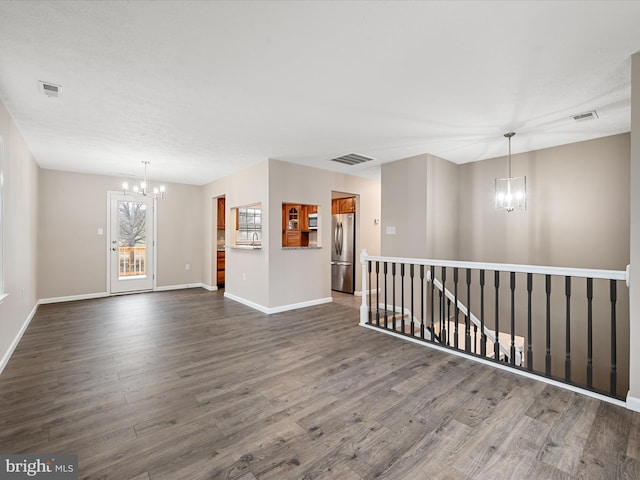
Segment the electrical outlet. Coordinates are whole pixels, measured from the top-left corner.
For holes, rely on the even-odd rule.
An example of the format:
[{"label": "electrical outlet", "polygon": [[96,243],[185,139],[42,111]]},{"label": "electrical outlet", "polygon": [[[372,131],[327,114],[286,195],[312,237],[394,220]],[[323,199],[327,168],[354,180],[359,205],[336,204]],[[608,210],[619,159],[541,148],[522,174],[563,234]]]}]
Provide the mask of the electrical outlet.
[{"label": "electrical outlet", "polygon": [[243,273],[242,275],[242,279],[243,281],[246,280],[246,273]]},{"label": "electrical outlet", "polygon": [[188,271],[190,270],[190,265],[191,264],[187,263],[185,265],[185,270]]}]

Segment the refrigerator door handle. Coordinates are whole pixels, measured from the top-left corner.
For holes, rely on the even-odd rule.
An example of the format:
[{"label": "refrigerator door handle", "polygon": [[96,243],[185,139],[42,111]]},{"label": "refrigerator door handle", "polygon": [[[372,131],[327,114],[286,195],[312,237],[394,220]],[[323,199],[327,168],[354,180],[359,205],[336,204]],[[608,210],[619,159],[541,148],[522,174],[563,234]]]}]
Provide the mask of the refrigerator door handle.
[{"label": "refrigerator door handle", "polygon": [[334,247],[337,257],[339,254],[338,236],[339,228],[339,221],[336,225],[334,232]]},{"label": "refrigerator door handle", "polygon": [[341,221],[339,224],[339,255],[342,256],[343,252],[343,224]]}]

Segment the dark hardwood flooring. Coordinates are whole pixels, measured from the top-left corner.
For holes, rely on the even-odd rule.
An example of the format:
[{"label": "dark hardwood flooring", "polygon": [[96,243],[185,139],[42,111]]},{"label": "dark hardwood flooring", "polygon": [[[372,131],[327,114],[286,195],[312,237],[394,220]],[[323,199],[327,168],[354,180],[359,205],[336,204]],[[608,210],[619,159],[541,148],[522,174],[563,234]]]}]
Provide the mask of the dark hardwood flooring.
[{"label": "dark hardwood flooring", "polygon": [[252,479],[452,479],[640,479],[640,414],[603,402],[357,326],[359,297],[339,297],[335,303],[268,316],[224,298],[220,292],[191,289],[41,306],[0,379],[0,453],[78,453],[81,479],[153,480]]}]

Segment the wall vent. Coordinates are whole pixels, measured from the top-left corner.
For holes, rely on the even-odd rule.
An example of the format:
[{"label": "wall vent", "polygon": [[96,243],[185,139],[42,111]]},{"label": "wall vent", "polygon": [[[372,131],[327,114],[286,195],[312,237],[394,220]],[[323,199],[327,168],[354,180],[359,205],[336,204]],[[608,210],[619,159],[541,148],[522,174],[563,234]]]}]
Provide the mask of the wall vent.
[{"label": "wall vent", "polygon": [[61,96],[62,92],[62,86],[54,84],[49,82],[39,81],[39,89],[42,94],[48,97],[53,98],[57,98]]},{"label": "wall vent", "polygon": [[598,119],[599,117],[596,111],[595,110],[591,111],[571,116],[576,121],[582,121],[594,119]]},{"label": "wall vent", "polygon": [[339,157],[331,159],[331,161],[342,163],[350,166],[359,164],[371,161],[373,161],[373,159],[365,156],[354,153],[343,155]]}]

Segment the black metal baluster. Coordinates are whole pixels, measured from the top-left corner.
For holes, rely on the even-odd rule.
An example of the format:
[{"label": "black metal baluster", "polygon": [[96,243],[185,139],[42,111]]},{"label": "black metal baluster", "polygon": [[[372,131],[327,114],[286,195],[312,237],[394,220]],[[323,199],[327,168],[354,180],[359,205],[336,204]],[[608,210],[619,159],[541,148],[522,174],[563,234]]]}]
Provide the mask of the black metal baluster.
[{"label": "black metal baluster", "polygon": [[404,303],[404,281],[405,269],[405,265],[403,262],[401,265],[401,321],[401,333],[404,334],[405,332],[405,324]]},{"label": "black metal baluster", "polygon": [[515,297],[516,277],[515,272],[510,272],[510,279],[511,301],[511,308],[510,343],[510,363],[513,367],[515,364],[516,349],[515,346]]},{"label": "black metal baluster", "polygon": [[392,304],[393,302],[392,308],[393,308],[392,312],[393,314],[392,319],[392,323],[393,331],[396,332],[396,319],[397,315],[396,300],[396,265],[395,261],[392,265]]},{"label": "black metal baluster", "polygon": [[379,266],[379,261],[376,261],[376,326],[380,327],[380,316],[379,307],[380,303],[379,280],[379,270],[380,270]]},{"label": "black metal baluster", "polygon": [[410,275],[411,297],[411,306],[410,329],[410,335],[413,337],[415,333],[414,330],[414,264],[410,264]]},{"label": "black metal baluster", "polygon": [[551,292],[551,278],[550,274],[545,276],[546,306],[546,345],[545,368],[545,372],[546,376],[551,377],[551,306],[551,302],[550,298]]},{"label": "black metal baluster", "polygon": [[527,318],[527,355],[526,366],[529,371],[532,371],[533,360],[532,358],[533,354],[532,349],[532,277],[532,273],[527,273],[527,288],[528,304],[527,311],[528,309]]},{"label": "black metal baluster", "polygon": [[[470,353],[471,349],[471,331],[470,327],[471,319],[470,289],[471,281],[471,270],[467,267],[466,272],[467,299],[466,306],[467,310],[467,314],[465,320],[465,351]],[[475,343],[474,345],[474,354],[475,352]]]},{"label": "black metal baluster", "polygon": [[455,321],[454,326],[454,348],[458,350],[458,334],[459,336],[458,329],[459,318],[458,295],[458,268],[454,266],[454,313],[455,311],[454,318]]},{"label": "black metal baluster", "polygon": [[615,396],[617,392],[617,360],[616,315],[617,289],[617,285],[616,280],[610,280],[611,317],[611,361],[610,384],[610,391],[611,395]]},{"label": "black metal baluster", "polygon": [[367,262],[368,266],[369,288],[368,297],[369,301],[368,318],[368,324],[372,325],[372,315],[373,315],[371,302],[372,304],[372,297],[373,295],[371,291],[372,283],[372,263],[369,259]]},{"label": "black metal baluster", "polygon": [[473,347],[473,353],[476,354],[477,354],[477,332],[478,328],[476,324],[474,322],[474,328]]},{"label": "black metal baluster", "polygon": [[499,295],[500,275],[500,271],[495,271],[494,279],[495,293],[495,328],[494,351],[494,359],[499,362],[500,359],[499,336]]},{"label": "black metal baluster", "polygon": [[433,266],[430,267],[431,281],[431,340],[434,341],[435,339],[434,308],[435,298],[434,299],[435,267]]},{"label": "black metal baluster", "polygon": [[387,277],[388,271],[387,264],[386,260],[383,264],[384,286],[384,306],[385,304],[384,313],[384,328],[387,329],[388,327],[388,312],[387,289]]},{"label": "black metal baluster", "polygon": [[424,304],[424,265],[420,265],[421,292],[420,299],[420,313],[421,317],[420,332],[420,337],[423,341],[425,339],[424,316],[425,305]]},{"label": "black metal baluster", "polygon": [[448,324],[450,323],[451,313],[451,301],[447,296],[447,324],[449,328],[447,330],[447,338],[446,343],[449,347],[451,344],[450,340],[451,326]]},{"label": "black metal baluster", "polygon": [[480,324],[481,344],[480,342],[481,350],[481,356],[485,358],[487,354],[486,349],[487,339],[485,331],[485,321],[484,310],[485,302],[484,297],[485,275],[485,271],[480,269],[480,291],[481,299]]},{"label": "black metal baluster", "polygon": [[592,389],[593,383],[593,344],[592,311],[593,289],[593,278],[587,278],[587,296],[588,304],[587,321],[588,325],[587,342],[587,386]]},{"label": "black metal baluster", "polygon": [[446,318],[446,306],[448,299],[446,296],[446,267],[441,267],[442,273],[442,289],[441,296],[443,300],[442,302],[441,339],[441,343],[448,345],[448,327],[447,323],[449,318]]},{"label": "black metal baluster", "polygon": [[567,276],[565,278],[566,311],[565,340],[565,382],[571,382],[571,356],[570,354],[571,350],[570,317],[571,319],[570,310],[571,284],[571,277]]}]

